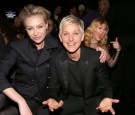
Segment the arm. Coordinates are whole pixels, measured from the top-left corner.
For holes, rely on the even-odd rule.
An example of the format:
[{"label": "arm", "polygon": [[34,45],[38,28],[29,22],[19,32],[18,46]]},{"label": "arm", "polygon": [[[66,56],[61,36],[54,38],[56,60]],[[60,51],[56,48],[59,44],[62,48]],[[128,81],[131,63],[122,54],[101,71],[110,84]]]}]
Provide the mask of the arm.
[{"label": "arm", "polygon": [[[118,41],[118,38],[116,38],[116,40],[109,43],[112,43],[114,49],[116,49],[116,54],[115,55],[111,57],[112,56],[107,56],[109,57],[107,61],[109,67],[112,67],[110,68],[114,67],[117,62],[118,59],[120,54],[121,48],[121,47]],[[108,55],[110,55],[109,53]]]},{"label": "arm", "polygon": [[8,88],[4,90],[3,89],[3,93],[12,100],[18,104],[20,113],[22,115],[32,115],[32,113],[26,102],[24,98],[12,88]]},{"label": "arm", "polygon": [[99,83],[98,81],[99,84],[98,84],[101,90],[100,89],[101,95],[101,102],[100,102],[98,107],[96,108],[98,109],[102,112],[106,112],[109,111],[114,115],[115,113],[115,112],[112,106],[114,102],[115,103],[119,103],[119,100],[117,99],[112,99],[113,95],[113,90],[112,85],[110,79],[109,73],[107,68],[105,64],[103,63],[100,64],[99,62],[99,65],[97,69],[97,75],[98,79]]},{"label": "arm", "polygon": [[3,60],[1,60],[0,67],[1,68],[0,71],[0,91],[2,91],[5,95],[18,104],[20,113],[22,115],[32,115],[32,114],[24,98],[12,88],[12,85],[8,81],[6,77],[11,67],[12,68],[16,62],[18,55],[17,57],[17,52],[11,48],[7,50],[7,54]]}]

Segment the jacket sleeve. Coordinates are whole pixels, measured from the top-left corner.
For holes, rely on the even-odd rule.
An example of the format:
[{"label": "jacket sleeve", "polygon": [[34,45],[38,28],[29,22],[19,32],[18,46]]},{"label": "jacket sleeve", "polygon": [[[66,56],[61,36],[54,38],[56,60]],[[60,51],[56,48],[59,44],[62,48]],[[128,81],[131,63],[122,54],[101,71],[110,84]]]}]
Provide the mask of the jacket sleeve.
[{"label": "jacket sleeve", "polygon": [[8,75],[10,70],[11,70],[15,63],[17,59],[17,53],[14,49],[9,46],[7,49],[6,54],[3,60],[0,61],[0,91],[2,91],[7,88],[11,87],[11,85],[8,79],[7,80],[7,75]]},{"label": "jacket sleeve", "polygon": [[97,68],[97,73],[96,71],[97,76],[99,83],[98,81],[101,90],[102,98],[109,97],[107,98],[112,98],[113,96],[113,90],[111,81],[110,76],[107,65],[105,64],[107,63],[100,63],[99,61]]}]

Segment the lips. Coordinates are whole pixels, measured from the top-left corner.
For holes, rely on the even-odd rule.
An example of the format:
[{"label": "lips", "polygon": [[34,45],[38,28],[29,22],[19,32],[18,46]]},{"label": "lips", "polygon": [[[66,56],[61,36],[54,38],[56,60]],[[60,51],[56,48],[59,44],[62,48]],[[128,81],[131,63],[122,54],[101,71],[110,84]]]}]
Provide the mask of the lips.
[{"label": "lips", "polygon": [[34,37],[35,40],[40,40],[40,37]]},{"label": "lips", "polygon": [[100,34],[98,36],[99,40],[101,40],[103,36],[104,35]]},{"label": "lips", "polygon": [[74,43],[68,43],[68,46],[74,46],[76,44]]}]

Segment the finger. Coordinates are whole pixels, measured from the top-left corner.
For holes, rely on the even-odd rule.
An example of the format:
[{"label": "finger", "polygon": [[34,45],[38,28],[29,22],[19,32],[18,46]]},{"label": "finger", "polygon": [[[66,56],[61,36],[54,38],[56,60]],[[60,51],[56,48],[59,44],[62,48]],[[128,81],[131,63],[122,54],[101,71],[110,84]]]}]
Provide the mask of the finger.
[{"label": "finger", "polygon": [[99,59],[101,60],[103,56],[103,53],[101,53]]},{"label": "finger", "polygon": [[112,102],[115,103],[119,103],[119,100],[117,99],[113,99]]},{"label": "finger", "polygon": [[112,115],[115,115],[115,112],[113,108],[110,108],[110,113],[111,111]]},{"label": "finger", "polygon": [[117,42],[115,41],[111,41],[110,43],[113,45],[113,44]]},{"label": "finger", "polygon": [[100,47],[97,47],[96,50],[97,51],[101,51],[104,50]]},{"label": "finger", "polygon": [[102,55],[101,54],[99,58],[101,63],[104,63],[106,60],[104,56]]},{"label": "finger", "polygon": [[118,41],[118,37],[116,37],[115,41]]},{"label": "finger", "polygon": [[44,101],[41,103],[47,105],[48,103],[48,101]]},{"label": "finger", "polygon": [[101,58],[100,61],[100,63],[105,63],[106,62],[106,58]]},{"label": "finger", "polygon": [[62,107],[64,103],[63,103],[62,99],[59,103],[59,106]]},{"label": "finger", "polygon": [[49,106],[49,110],[53,112],[54,111],[53,107]]},{"label": "finger", "polygon": [[98,48],[97,46],[96,51],[99,51],[99,47]]}]

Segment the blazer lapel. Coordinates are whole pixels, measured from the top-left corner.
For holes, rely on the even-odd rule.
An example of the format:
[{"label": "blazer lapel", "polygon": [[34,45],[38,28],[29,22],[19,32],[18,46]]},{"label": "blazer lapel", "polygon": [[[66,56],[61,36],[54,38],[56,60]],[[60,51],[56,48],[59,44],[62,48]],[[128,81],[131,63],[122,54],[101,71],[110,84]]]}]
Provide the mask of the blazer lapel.
[{"label": "blazer lapel", "polygon": [[49,59],[50,59],[50,54],[48,50],[44,48],[43,49],[43,50],[38,60],[37,61],[37,65],[39,65],[43,63]]},{"label": "blazer lapel", "polygon": [[[86,82],[85,78],[87,77],[88,67],[88,59],[86,58],[86,54],[87,54],[84,49],[84,47],[81,47],[81,61],[80,59],[81,67],[81,75],[82,83],[82,87],[83,91],[85,91],[85,84],[86,86],[85,80]],[[82,93],[84,94],[86,93]]]},{"label": "blazer lapel", "polygon": [[68,91],[69,82],[68,75],[68,60],[66,56],[68,55],[66,54],[65,52],[63,56],[65,56],[61,59],[63,60],[60,60],[60,65],[62,73],[64,83],[66,91]]},{"label": "blazer lapel", "polygon": [[27,54],[29,58],[27,59],[30,61],[28,61],[32,66],[36,64],[38,55],[36,51],[36,48],[32,48],[34,47],[30,45],[28,47]]}]

